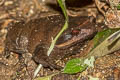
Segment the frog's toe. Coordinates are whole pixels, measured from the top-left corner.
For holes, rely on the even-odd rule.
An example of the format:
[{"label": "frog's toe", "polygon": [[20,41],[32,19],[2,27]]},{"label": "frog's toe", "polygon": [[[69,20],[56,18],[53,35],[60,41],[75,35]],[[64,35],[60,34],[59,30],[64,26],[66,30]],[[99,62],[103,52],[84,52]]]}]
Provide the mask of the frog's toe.
[{"label": "frog's toe", "polygon": [[53,69],[61,70],[63,67],[60,66],[55,64],[49,64],[50,68]]}]

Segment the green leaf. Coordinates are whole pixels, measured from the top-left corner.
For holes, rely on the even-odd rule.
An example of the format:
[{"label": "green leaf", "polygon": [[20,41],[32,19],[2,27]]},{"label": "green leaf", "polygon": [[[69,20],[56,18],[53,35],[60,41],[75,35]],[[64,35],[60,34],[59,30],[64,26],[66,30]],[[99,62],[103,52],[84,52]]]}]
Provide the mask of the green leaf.
[{"label": "green leaf", "polygon": [[94,45],[94,47],[93,50],[95,48],[101,43],[108,37],[115,32],[119,30],[120,29],[108,29],[104,30],[100,32],[97,33],[93,40],[94,44],[93,42]]},{"label": "green leaf", "polygon": [[75,59],[69,60],[66,65],[63,72],[69,74],[73,74],[84,71],[88,66],[90,67],[94,67],[94,60],[95,62],[94,56],[89,57],[91,58],[83,59],[84,58],[80,59],[79,58]]},{"label": "green leaf", "polygon": [[84,60],[82,59],[71,59],[73,60],[69,60],[66,65],[63,72],[65,73],[72,74],[76,73],[81,72],[87,68],[87,66],[88,65],[84,64]]},{"label": "green leaf", "polygon": [[85,58],[87,58],[91,56],[99,57],[102,56],[106,55],[120,49],[120,30],[119,30],[115,32],[104,40],[103,43],[102,41],[100,45],[99,45],[90,52]]},{"label": "green leaf", "polygon": [[120,3],[117,7],[118,10],[120,10]]}]

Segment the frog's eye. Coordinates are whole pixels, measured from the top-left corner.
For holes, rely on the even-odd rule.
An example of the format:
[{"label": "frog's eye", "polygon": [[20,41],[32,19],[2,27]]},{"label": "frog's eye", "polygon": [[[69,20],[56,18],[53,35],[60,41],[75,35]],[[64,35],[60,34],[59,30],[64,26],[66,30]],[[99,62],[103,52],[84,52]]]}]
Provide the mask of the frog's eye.
[{"label": "frog's eye", "polygon": [[75,29],[77,30],[73,30],[71,31],[72,35],[78,35],[80,31],[81,30]]}]

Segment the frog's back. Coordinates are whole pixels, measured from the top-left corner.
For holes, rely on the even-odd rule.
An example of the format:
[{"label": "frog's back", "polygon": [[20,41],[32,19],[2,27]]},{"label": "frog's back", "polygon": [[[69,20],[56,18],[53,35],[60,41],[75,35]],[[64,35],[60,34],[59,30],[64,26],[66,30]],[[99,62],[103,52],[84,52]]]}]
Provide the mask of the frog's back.
[{"label": "frog's back", "polygon": [[9,51],[7,52],[12,51],[18,53],[24,53],[28,52],[33,53],[33,52],[35,49],[37,45],[42,43],[43,45],[45,42],[45,45],[49,46],[52,39],[51,38],[56,36],[56,35],[59,31],[61,29],[63,22],[64,24],[64,19],[61,25],[61,19],[63,19],[63,17],[57,15],[57,16],[54,16],[55,17],[56,17],[56,19],[52,16],[35,19],[28,22],[27,23],[23,22],[19,22],[14,24],[8,29],[8,33],[6,38],[6,42],[5,42],[6,44],[5,51]]},{"label": "frog's back", "polygon": [[35,26],[33,30],[32,31],[31,35],[29,37],[29,41],[28,45],[29,43],[28,50],[31,52],[33,52],[36,46],[39,44],[43,45],[43,44],[48,48],[49,47],[52,40],[52,38],[54,38],[60,30],[61,29],[63,24],[64,24],[64,20],[63,16],[59,16],[58,15],[54,16],[48,16],[48,17],[35,20],[34,24]]}]

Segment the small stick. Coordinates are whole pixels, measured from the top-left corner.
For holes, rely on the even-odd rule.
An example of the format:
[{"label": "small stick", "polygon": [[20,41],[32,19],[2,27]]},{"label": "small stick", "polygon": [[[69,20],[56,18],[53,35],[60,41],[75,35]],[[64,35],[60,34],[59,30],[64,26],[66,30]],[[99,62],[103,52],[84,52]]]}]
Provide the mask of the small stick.
[{"label": "small stick", "polygon": [[33,78],[35,78],[38,73],[42,67],[42,64],[40,64],[36,67],[38,68],[35,70]]}]

